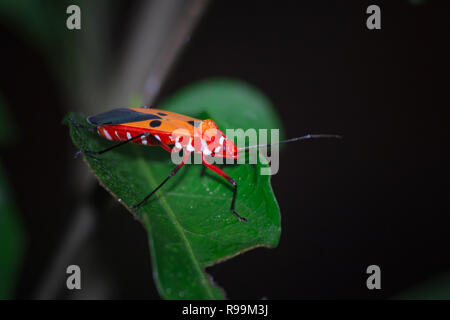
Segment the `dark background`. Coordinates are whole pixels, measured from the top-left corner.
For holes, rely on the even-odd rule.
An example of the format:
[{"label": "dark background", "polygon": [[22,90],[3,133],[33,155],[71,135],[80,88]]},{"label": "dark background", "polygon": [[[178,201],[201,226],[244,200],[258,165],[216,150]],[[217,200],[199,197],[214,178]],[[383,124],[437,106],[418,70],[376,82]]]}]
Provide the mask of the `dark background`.
[{"label": "dark background", "polygon": [[[450,29],[449,2],[426,1],[417,6],[405,1],[300,1],[280,3],[266,2],[219,1],[211,4],[159,96],[159,102],[184,85],[211,76],[230,76],[248,81],[268,95],[280,115],[288,137],[311,133],[337,133],[344,136],[343,142],[313,141],[288,145],[281,154],[280,171],[271,181],[282,212],[282,235],[277,249],[256,249],[208,269],[216,282],[224,288],[231,299],[388,298],[417,283],[450,270],[450,257],[448,253],[449,197],[448,89],[449,65],[448,33]],[[71,192],[70,173],[74,165],[71,155],[74,150],[65,127],[60,124],[65,112],[57,83],[44,59],[7,25],[0,23],[1,86],[21,138],[1,154],[28,234],[29,245],[16,296],[21,299],[33,297],[70,224],[72,209],[79,200]],[[106,298],[159,298],[152,279],[149,251],[145,232],[126,210],[112,203],[107,213],[102,213],[94,236],[73,259],[89,277],[99,279]],[[366,267],[372,264],[380,265],[382,273],[382,290],[369,291],[366,287]],[[366,28],[366,9],[369,4],[379,4],[382,14],[382,29],[371,31]],[[122,3],[114,28],[126,23],[138,2],[130,4]],[[109,202],[110,197],[100,186],[93,194],[96,202]],[[54,298],[71,298],[67,292],[60,290]]]}]

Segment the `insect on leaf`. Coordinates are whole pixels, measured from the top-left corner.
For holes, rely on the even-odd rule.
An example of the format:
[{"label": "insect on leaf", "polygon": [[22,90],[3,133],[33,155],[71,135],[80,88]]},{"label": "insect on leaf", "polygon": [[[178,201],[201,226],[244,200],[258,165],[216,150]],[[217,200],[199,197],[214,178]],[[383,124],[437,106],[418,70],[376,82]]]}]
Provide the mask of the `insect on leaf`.
[{"label": "insect on leaf", "polygon": [[[248,164],[222,165],[223,170],[237,181],[238,189],[235,211],[248,219],[248,224],[240,221],[229,211],[233,190],[226,181],[208,170],[202,175],[202,165],[189,164],[185,166],[156,193],[153,198],[136,212],[148,233],[155,282],[161,296],[167,299],[224,299],[224,292],[210,281],[210,277],[205,273],[204,268],[258,246],[275,247],[278,243],[280,235],[280,212],[270,184],[270,176],[260,174],[261,164],[253,165]],[[202,119],[206,117],[213,119],[224,132],[228,128],[268,128],[280,128],[279,120],[267,98],[254,88],[240,81],[224,79],[210,79],[190,86],[180,91],[161,104],[158,108],[175,112]],[[97,177],[106,188],[127,207],[135,205],[164,180],[175,166],[171,161],[170,154],[160,148],[129,144],[98,156],[85,156],[86,160]],[[91,132],[75,127],[68,122],[70,127],[71,137],[77,148],[85,150],[101,150],[113,144]],[[86,124],[85,117],[71,114],[79,122]]]}]

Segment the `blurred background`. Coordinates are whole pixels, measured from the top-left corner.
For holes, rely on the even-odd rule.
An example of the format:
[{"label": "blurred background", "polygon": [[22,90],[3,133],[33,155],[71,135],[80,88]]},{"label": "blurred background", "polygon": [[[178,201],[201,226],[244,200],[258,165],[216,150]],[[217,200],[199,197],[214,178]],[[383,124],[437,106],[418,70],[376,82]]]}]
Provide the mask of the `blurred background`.
[{"label": "blurred background", "polygon": [[[1,0],[0,5],[0,258],[0,298],[39,299],[159,299],[152,277],[150,256],[145,232],[141,225],[100,186],[82,161],[73,159],[74,148],[62,119],[70,111],[92,114],[127,105],[139,94],[145,101],[154,105],[177,90],[195,81],[218,76],[238,78],[255,86],[271,99],[282,120],[288,137],[310,133],[337,133],[344,136],[344,142],[320,141],[288,145],[280,155],[280,171],[271,179],[282,213],[282,235],[277,249],[259,248],[207,269],[231,299],[380,299],[396,297],[450,297],[449,212],[449,102],[448,98],[450,3],[442,1],[298,1],[289,3],[191,0],[150,1],[100,0],[93,1]],[[67,291],[65,267],[76,263],[83,271],[83,290]],[[373,263],[381,267],[381,290],[368,290],[366,268]],[[381,30],[368,30],[366,9],[371,3],[381,7]],[[66,9],[72,3],[81,7],[81,30],[68,30]]]}]

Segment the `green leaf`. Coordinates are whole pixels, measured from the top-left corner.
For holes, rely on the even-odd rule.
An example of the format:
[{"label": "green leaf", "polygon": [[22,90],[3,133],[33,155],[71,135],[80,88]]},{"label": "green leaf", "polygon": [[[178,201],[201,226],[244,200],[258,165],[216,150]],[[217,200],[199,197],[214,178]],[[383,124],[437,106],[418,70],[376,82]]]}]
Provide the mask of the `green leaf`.
[{"label": "green leaf", "polygon": [[[187,165],[163,186],[149,202],[139,210],[138,215],[148,232],[155,282],[162,297],[169,299],[224,299],[224,293],[211,282],[203,268],[258,246],[275,247],[278,243],[280,235],[280,212],[270,184],[270,177],[258,174],[263,165],[224,165],[223,170],[238,182],[237,212],[248,219],[248,224],[236,219],[229,211],[232,197],[232,188],[226,181],[207,170],[202,177],[200,165]],[[163,103],[160,108],[196,117],[213,119],[224,132],[228,128],[280,128],[280,123],[268,99],[254,88],[240,81],[223,79],[211,79],[185,88]],[[103,185],[127,207],[135,205],[166,178],[174,166],[170,159],[170,154],[157,147],[151,148],[139,145],[127,145],[98,156],[85,158]],[[113,144],[86,130],[76,128],[68,122],[71,128],[71,136],[77,148],[87,150],[100,150]],[[69,116],[85,124],[84,117],[73,114]]]}]

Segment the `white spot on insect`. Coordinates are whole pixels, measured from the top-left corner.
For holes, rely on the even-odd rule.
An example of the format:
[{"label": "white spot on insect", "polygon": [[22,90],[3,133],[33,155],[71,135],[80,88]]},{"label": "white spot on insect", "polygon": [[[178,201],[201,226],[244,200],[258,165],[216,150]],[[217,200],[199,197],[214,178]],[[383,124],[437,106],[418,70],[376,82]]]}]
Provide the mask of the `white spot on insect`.
[{"label": "white spot on insect", "polygon": [[201,147],[201,151],[204,153],[202,154],[209,155],[212,153],[209,149],[208,149],[206,141],[202,139],[201,142],[202,146]]},{"label": "white spot on insect", "polygon": [[142,144],[147,145],[147,140],[145,136],[143,136],[141,137],[142,143]]},{"label": "white spot on insect", "polygon": [[158,135],[154,135],[157,140],[161,141],[161,139]]},{"label": "white spot on insect", "polygon": [[103,129],[104,134],[105,136],[108,140],[112,140],[112,139],[110,135],[106,129]]},{"label": "white spot on insect", "polygon": [[117,131],[115,131],[115,136],[119,139],[121,139],[120,136],[119,136]]},{"label": "white spot on insect", "polygon": [[122,199],[120,198],[118,198],[118,202],[122,202]]},{"label": "white spot on insect", "polygon": [[179,143],[180,137],[181,136],[177,136],[175,140],[175,145],[177,149],[182,149],[182,145]]},{"label": "white spot on insect", "polygon": [[221,147],[219,146],[215,148],[214,151],[216,153],[218,153],[220,151]]},{"label": "white spot on insect", "polygon": [[219,140],[219,144],[222,145],[223,145],[223,143],[225,139],[222,135]]},{"label": "white spot on insect", "polygon": [[207,148],[206,147],[203,151],[203,154],[207,155],[207,156],[211,154],[212,152]]},{"label": "white spot on insect", "polygon": [[190,152],[194,151],[196,149],[190,144],[189,144],[186,146],[186,150]]},{"label": "white spot on insect", "polygon": [[127,134],[127,138],[130,139],[132,138],[131,134],[129,132],[125,133]]}]

